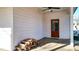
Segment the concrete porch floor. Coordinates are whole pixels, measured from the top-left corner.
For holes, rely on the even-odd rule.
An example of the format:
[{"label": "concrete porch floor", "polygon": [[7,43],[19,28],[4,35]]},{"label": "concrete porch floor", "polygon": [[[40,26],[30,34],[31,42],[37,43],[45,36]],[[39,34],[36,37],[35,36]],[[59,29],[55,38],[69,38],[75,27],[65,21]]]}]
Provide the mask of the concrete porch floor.
[{"label": "concrete porch floor", "polygon": [[0,48],[0,51],[10,51],[5,49],[4,49]]},{"label": "concrete porch floor", "polygon": [[[73,51],[74,48],[70,47],[69,42],[70,44],[70,40],[68,39],[64,39],[52,38],[45,38],[40,40],[39,41],[39,46],[38,47],[31,50],[32,51]],[[77,51],[79,46],[74,47],[77,48]]]},{"label": "concrete porch floor", "polygon": [[[35,48],[34,48],[31,50],[29,51],[73,51],[73,48],[74,49],[74,51],[79,51],[79,44],[76,44],[74,48],[70,47],[72,46],[70,46],[70,40],[68,39],[64,39],[52,38],[42,38],[44,39],[40,39],[39,42],[39,46]],[[4,49],[0,48],[0,51],[10,51],[5,49]],[[78,43],[79,43],[79,42],[79,41],[75,42]]]}]

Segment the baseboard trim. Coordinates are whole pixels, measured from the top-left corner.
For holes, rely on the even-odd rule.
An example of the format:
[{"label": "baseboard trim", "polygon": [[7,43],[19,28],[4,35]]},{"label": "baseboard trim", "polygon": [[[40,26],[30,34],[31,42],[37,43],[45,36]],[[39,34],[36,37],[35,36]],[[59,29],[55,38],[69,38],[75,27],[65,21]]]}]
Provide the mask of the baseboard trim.
[{"label": "baseboard trim", "polygon": [[69,40],[71,38],[65,38],[53,37],[43,37],[42,39],[50,38],[54,38],[57,39],[55,38],[60,39],[68,39]]}]

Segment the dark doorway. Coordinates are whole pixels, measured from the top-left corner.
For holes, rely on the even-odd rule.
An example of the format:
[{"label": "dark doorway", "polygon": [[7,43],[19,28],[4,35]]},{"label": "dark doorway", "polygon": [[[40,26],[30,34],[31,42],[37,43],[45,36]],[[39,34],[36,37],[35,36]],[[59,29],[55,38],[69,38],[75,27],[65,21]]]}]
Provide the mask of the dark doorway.
[{"label": "dark doorway", "polygon": [[59,37],[59,19],[52,19],[51,22],[51,37]]}]

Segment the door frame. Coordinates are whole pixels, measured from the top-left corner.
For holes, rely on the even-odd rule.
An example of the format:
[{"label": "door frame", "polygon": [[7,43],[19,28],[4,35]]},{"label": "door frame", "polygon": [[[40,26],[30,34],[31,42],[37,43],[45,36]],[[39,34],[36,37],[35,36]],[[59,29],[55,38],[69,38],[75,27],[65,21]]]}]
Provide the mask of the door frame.
[{"label": "door frame", "polygon": [[[51,38],[52,36],[52,21],[58,21],[58,24],[59,22],[60,24],[59,19],[51,19]],[[61,33],[59,32],[60,31],[60,27],[59,25],[59,30],[58,32],[60,33],[58,35]],[[59,37],[60,36],[56,37],[59,38]]]}]

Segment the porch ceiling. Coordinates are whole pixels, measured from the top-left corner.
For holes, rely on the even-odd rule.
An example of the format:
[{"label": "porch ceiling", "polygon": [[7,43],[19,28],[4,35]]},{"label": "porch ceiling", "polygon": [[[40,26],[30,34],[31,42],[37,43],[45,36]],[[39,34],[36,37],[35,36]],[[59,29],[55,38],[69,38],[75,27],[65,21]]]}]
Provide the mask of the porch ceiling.
[{"label": "porch ceiling", "polygon": [[[63,11],[63,10],[67,12],[68,13],[70,13],[70,7],[58,7],[61,9],[51,9],[53,13],[54,12]],[[41,10],[45,13],[46,12],[50,12],[50,8],[49,10],[48,7],[40,7]]]}]

